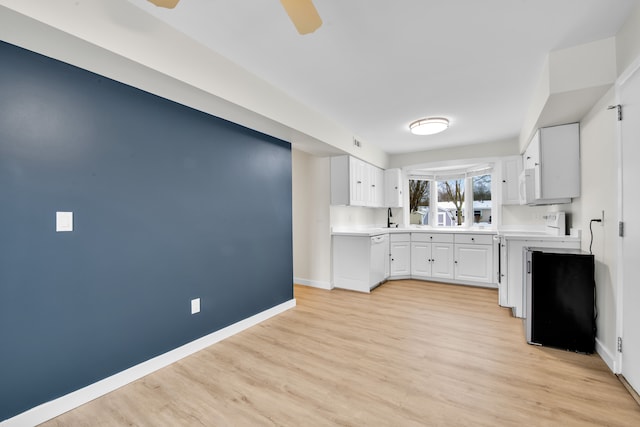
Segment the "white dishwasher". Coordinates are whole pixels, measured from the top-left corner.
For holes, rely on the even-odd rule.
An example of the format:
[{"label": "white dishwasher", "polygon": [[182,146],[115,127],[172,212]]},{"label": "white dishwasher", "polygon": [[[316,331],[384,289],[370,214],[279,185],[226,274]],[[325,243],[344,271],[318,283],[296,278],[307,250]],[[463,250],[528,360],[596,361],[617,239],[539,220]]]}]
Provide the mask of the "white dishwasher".
[{"label": "white dishwasher", "polygon": [[370,282],[370,290],[382,283],[385,279],[386,265],[389,261],[388,256],[389,244],[388,233],[371,237],[370,249],[371,253],[370,260],[370,267],[371,271]]},{"label": "white dishwasher", "polygon": [[387,234],[365,235],[332,235],[332,287],[363,292],[368,292],[386,280],[386,266],[389,262],[389,239]]}]

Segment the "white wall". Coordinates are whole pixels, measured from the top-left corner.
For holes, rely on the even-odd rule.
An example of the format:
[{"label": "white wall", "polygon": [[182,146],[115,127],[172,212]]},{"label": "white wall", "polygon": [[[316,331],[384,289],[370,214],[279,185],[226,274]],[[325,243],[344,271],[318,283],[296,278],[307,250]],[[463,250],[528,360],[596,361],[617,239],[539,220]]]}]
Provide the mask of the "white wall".
[{"label": "white wall", "polygon": [[616,36],[616,62],[618,75],[620,75],[633,65],[640,57],[640,1],[629,16]]},{"label": "white wall", "polygon": [[[367,227],[386,227],[387,217],[387,208],[381,208],[354,207],[348,206],[331,206],[331,224],[332,228],[348,227],[352,228]],[[393,209],[394,214],[393,222],[399,222],[402,209]]]},{"label": "white wall", "polygon": [[597,294],[598,319],[597,319],[599,350],[605,360],[611,365],[614,359],[616,345],[617,279],[617,219],[619,215],[617,207],[618,184],[617,153],[617,114],[615,110],[606,110],[607,105],[615,104],[615,91],[613,87],[593,108],[581,122],[581,157],[582,163],[581,180],[582,186],[581,197],[573,200],[574,220],[582,230],[582,249],[588,251],[590,242],[589,221],[593,218],[600,218],[602,210],[606,211],[604,223],[593,223],[593,243],[592,248],[596,263],[595,274]]},{"label": "white wall", "polygon": [[292,154],[293,241],[293,252],[294,282],[300,284],[328,289],[330,288],[330,250],[331,246],[330,225],[330,213],[329,209],[330,199],[329,158],[313,156],[301,151],[293,149]]},{"label": "white wall", "polygon": [[395,154],[391,155],[389,159],[389,168],[400,168],[415,165],[452,160],[507,156],[520,154],[517,138],[507,140],[477,144],[473,144],[462,146],[418,152]]},{"label": "white wall", "polygon": [[550,211],[564,211],[567,215],[567,233],[570,227],[575,227],[572,217],[573,208],[571,204],[560,204],[562,205],[538,206],[516,205],[508,205],[502,206],[502,216],[501,218],[503,226],[531,226],[542,227],[545,223],[544,215]]}]

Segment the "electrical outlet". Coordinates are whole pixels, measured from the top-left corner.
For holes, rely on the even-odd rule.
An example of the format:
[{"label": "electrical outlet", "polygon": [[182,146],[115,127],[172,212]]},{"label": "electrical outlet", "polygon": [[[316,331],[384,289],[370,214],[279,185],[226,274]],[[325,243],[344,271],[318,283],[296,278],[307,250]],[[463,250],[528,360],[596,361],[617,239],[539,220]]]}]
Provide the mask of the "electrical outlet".
[{"label": "electrical outlet", "polygon": [[200,298],[196,298],[191,300],[191,314],[196,314],[200,312]]}]

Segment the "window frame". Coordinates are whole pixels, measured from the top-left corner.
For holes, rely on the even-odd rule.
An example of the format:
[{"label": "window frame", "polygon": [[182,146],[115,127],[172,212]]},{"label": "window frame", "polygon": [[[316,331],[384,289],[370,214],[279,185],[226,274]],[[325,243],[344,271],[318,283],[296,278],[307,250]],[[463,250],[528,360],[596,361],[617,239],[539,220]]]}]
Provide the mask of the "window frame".
[{"label": "window frame", "polygon": [[[498,226],[496,220],[495,222],[497,205],[496,200],[496,186],[497,172],[494,167],[494,163],[481,163],[465,168],[442,168],[444,169],[433,168],[430,170],[426,168],[415,169],[414,171],[407,171],[405,184],[407,187],[407,199],[409,196],[409,182],[416,179],[428,181],[430,186],[429,191],[429,216],[427,220],[428,224],[422,227],[446,229],[470,229],[475,228],[494,229]],[[462,210],[464,217],[464,221],[460,226],[456,225],[441,225],[441,216],[437,208],[432,208],[438,205],[438,190],[439,182],[452,180],[453,179],[464,179],[464,190],[465,196]],[[491,222],[478,224],[474,222],[473,195],[473,181],[475,177],[489,175],[491,180],[490,188],[491,194],[491,212],[490,214]],[[409,215],[410,215],[409,208],[407,208],[407,224],[410,224]]]}]

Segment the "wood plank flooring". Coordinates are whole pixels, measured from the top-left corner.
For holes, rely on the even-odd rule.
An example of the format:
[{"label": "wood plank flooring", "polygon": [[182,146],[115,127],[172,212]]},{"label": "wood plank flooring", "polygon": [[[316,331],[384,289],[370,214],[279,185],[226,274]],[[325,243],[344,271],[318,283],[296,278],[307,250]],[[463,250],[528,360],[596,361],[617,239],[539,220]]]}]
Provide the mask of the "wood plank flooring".
[{"label": "wood plank flooring", "polygon": [[496,290],[406,280],[386,283],[369,294],[337,290],[330,291],[295,286],[296,307],[261,324],[44,424],[50,426],[465,426],[640,426],[640,407],[597,355],[584,355],[526,344],[521,320],[510,317],[509,310],[498,307]]}]

